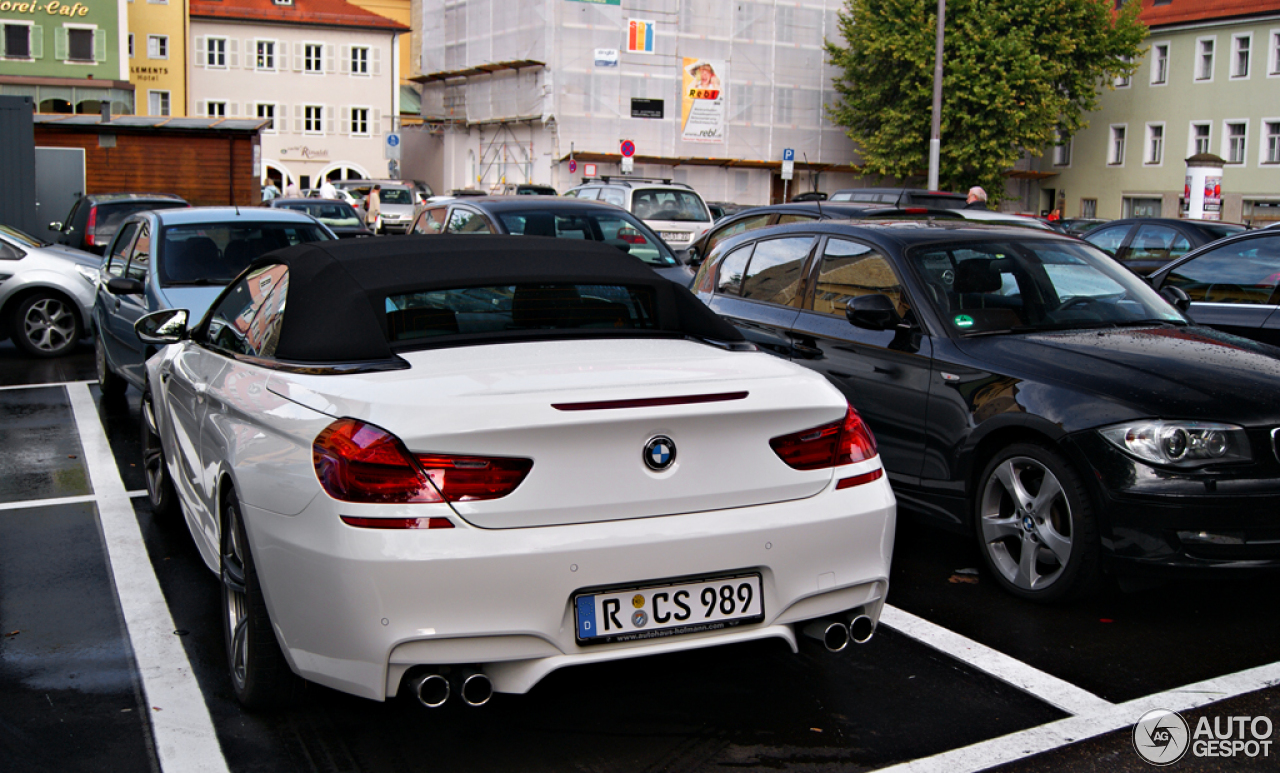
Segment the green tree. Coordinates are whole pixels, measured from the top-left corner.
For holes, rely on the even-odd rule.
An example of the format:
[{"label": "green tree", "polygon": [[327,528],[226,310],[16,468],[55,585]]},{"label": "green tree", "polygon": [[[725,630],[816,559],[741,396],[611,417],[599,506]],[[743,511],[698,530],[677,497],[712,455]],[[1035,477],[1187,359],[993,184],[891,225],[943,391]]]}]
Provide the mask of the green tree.
[{"label": "green tree", "polygon": [[[1100,90],[1136,70],[1147,28],[1137,18],[1142,3],[1129,2],[1117,13],[1111,0],[948,0],[946,11],[939,185],[942,189],[963,190],[974,184],[985,186],[994,202],[1004,192],[1003,175],[1027,150],[1036,155],[1055,143],[1059,131],[1064,140],[1088,125],[1084,114],[1097,109]],[[847,0],[845,11],[839,14],[839,31],[847,45],[826,41],[828,59],[842,71],[835,79],[836,101],[826,107],[830,116],[858,146],[867,172],[906,180],[927,173],[931,120],[937,0]]]}]

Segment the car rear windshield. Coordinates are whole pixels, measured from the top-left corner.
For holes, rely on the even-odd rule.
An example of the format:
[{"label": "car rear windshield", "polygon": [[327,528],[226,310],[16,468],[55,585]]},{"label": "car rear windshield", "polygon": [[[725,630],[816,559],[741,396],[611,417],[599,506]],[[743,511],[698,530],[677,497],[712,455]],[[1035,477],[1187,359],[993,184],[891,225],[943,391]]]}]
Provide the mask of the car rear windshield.
[{"label": "car rear windshield", "polygon": [[552,236],[560,238],[605,242],[651,265],[668,267],[679,264],[667,246],[649,228],[622,212],[612,212],[603,208],[598,212],[550,212],[539,210],[497,213],[508,234],[532,236]]},{"label": "car rear windshield", "polygon": [[691,191],[664,189],[646,189],[633,192],[631,210],[636,217],[645,220],[704,222],[709,222],[710,217],[707,209],[699,196]]},{"label": "car rear windshield", "polygon": [[303,212],[312,216],[329,227],[355,227],[360,225],[359,216],[351,206],[345,203],[328,201],[321,201],[309,202],[291,202],[279,204],[279,208]]},{"label": "car rear windshield", "polygon": [[96,208],[97,214],[95,224],[95,230],[109,229],[114,231],[122,220],[134,213],[139,211],[184,208],[188,206],[186,202],[177,200],[154,200],[150,201],[132,201],[98,204]]},{"label": "car rear windshield", "polygon": [[932,304],[953,333],[965,335],[1107,327],[1165,322],[1185,322],[1185,318],[1137,276],[1089,244],[1055,239],[1000,239],[923,245],[909,252],[909,261],[927,286],[926,301]]},{"label": "car rear windshield", "polygon": [[651,287],[557,283],[532,285],[506,284],[415,292],[389,295],[385,301],[386,324],[389,340],[393,343],[440,337],[463,337],[483,340],[544,334],[578,335],[591,331],[602,334],[624,331],[650,331],[659,329],[655,314],[655,297]]},{"label": "car rear windshield", "polygon": [[258,257],[268,252],[302,243],[332,239],[320,225],[305,223],[250,223],[229,224],[220,223],[177,225],[164,228],[160,256],[160,277],[162,286],[225,285]]},{"label": "car rear windshield", "polygon": [[1201,229],[1214,240],[1239,233],[1249,230],[1244,225],[1224,224],[1212,224],[1214,225],[1200,224]]},{"label": "car rear windshield", "polygon": [[414,200],[411,191],[407,189],[393,188],[384,188],[379,191],[379,200],[381,204],[414,205]]}]

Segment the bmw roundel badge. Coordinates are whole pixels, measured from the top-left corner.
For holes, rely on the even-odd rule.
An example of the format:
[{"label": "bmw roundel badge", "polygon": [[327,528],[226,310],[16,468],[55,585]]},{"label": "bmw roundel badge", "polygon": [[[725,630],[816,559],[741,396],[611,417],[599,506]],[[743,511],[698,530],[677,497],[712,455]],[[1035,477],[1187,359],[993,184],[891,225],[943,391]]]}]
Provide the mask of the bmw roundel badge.
[{"label": "bmw roundel badge", "polygon": [[670,468],[676,459],[676,448],[674,442],[668,437],[660,435],[650,439],[644,446],[643,457],[645,464],[651,469],[657,471],[664,471]]}]

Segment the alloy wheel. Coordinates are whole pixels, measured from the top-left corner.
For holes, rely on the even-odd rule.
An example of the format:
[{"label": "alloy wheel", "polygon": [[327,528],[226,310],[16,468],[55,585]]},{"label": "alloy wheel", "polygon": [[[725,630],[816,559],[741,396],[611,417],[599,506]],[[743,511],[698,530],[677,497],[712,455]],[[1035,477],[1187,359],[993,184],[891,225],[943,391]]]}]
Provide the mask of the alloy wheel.
[{"label": "alloy wheel", "polygon": [[1071,505],[1059,480],[1043,463],[1028,457],[1019,456],[1007,459],[992,471],[986,482],[980,502],[979,513],[983,546],[994,568],[1010,583],[1023,590],[1041,590],[1053,585],[1062,575],[1072,554],[1073,536]]},{"label": "alloy wheel", "polygon": [[243,691],[246,684],[249,653],[247,605],[245,583],[244,554],[240,540],[241,529],[238,510],[232,505],[227,505],[224,526],[222,560],[223,607],[228,635],[228,649],[231,675],[238,690]]},{"label": "alloy wheel", "polygon": [[59,353],[75,343],[77,331],[77,324],[74,311],[61,299],[50,297],[44,297],[29,305],[22,319],[23,333],[29,342],[42,353]]}]

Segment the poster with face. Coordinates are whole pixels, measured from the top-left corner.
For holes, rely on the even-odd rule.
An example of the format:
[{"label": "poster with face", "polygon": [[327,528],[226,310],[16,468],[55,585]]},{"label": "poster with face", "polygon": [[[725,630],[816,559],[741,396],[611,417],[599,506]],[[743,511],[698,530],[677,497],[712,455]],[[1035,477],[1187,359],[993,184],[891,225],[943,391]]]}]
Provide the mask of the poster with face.
[{"label": "poster with face", "polygon": [[682,86],[682,140],[690,142],[725,143],[726,92],[723,85],[727,80],[727,66],[726,61],[691,58],[685,57],[683,61]]}]

